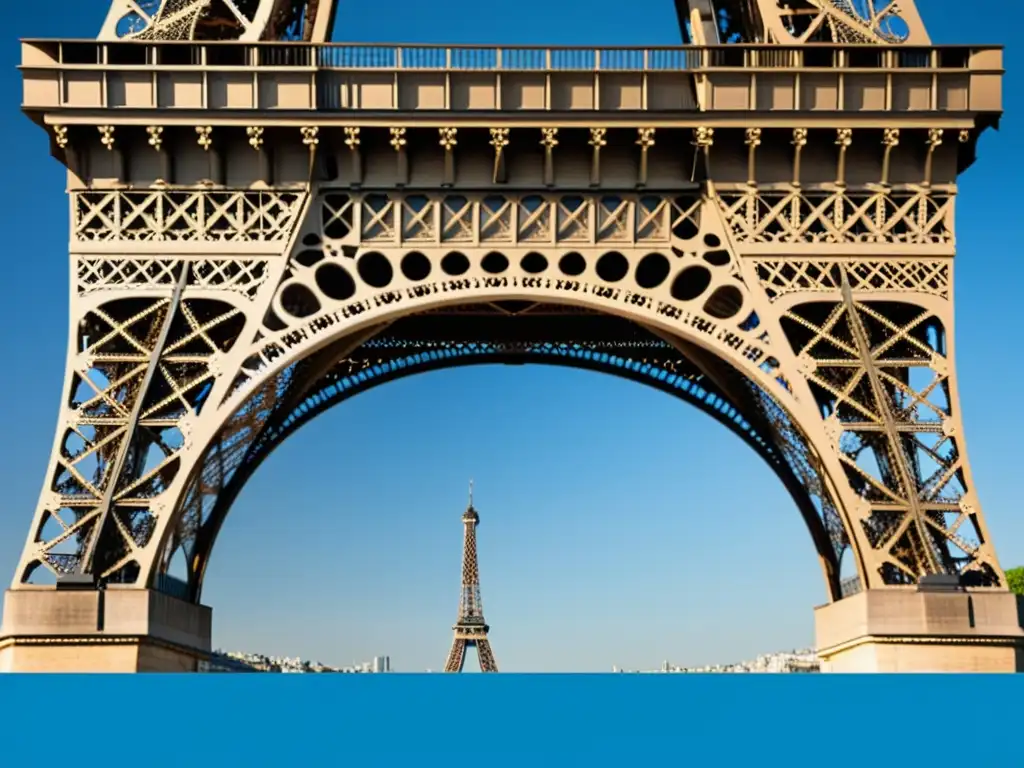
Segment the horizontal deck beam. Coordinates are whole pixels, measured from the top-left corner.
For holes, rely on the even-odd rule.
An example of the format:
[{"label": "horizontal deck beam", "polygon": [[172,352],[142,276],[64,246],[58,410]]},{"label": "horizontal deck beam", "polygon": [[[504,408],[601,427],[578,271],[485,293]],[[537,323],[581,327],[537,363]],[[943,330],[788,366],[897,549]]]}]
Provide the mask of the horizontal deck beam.
[{"label": "horizontal deck beam", "polygon": [[35,40],[22,42],[23,106],[27,111],[144,110],[229,112],[399,112],[690,113],[722,112],[797,113],[832,112],[867,115],[998,113],[1001,109],[1002,49],[995,47],[942,47],[903,49],[880,46],[807,46],[792,49],[771,45],[656,48],[554,48],[204,43],[113,43]]}]

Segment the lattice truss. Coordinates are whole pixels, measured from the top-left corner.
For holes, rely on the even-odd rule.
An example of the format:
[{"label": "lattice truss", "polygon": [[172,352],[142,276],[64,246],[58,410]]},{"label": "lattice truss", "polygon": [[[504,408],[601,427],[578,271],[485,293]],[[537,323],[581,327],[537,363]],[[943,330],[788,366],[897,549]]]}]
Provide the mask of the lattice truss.
[{"label": "lattice truss", "polygon": [[[746,16],[748,28],[756,15],[760,16],[770,35],[770,41],[785,44],[814,42],[912,44],[928,44],[929,40],[913,0],[758,0],[758,12],[748,6],[736,10]],[[731,8],[743,4],[742,0],[722,4]]]},{"label": "lattice truss", "polygon": [[792,294],[807,292],[836,292],[841,290],[843,271],[854,292],[921,293],[930,294],[945,299],[951,298],[950,264],[949,259],[930,259],[922,258],[885,260],[860,259],[843,263],[834,259],[809,261],[790,259],[765,259],[756,261],[756,268],[762,287],[770,300]]},{"label": "lattice truss", "polygon": [[[963,573],[966,583],[997,586],[1000,576],[978,512],[968,493],[968,473],[956,436],[958,421],[946,358],[943,317],[950,315],[953,230],[953,193],[915,189],[892,191],[771,191],[747,189],[721,192],[720,206],[737,246],[757,254],[763,245],[785,245],[811,257],[755,257],[748,260],[769,304],[774,304],[835,445],[851,488],[864,507],[853,515],[874,553],[869,559],[884,584],[912,583],[925,573]],[[817,257],[815,250],[868,244],[907,255],[880,259],[869,255]],[[862,344],[856,344],[855,325],[861,329]],[[928,252],[949,254],[932,257],[912,254]],[[849,293],[849,305],[840,298]]]},{"label": "lattice truss", "polygon": [[[332,19],[334,12],[334,0],[112,0],[108,16],[100,35],[102,39],[171,40],[225,39],[248,40],[305,40],[311,42],[326,42],[330,24],[317,19]],[[784,44],[829,41],[844,43],[896,43],[929,44],[928,37],[912,0],[737,0],[713,0],[710,11],[719,15],[727,33],[735,33],[739,40],[749,42],[763,40],[766,29],[769,41]],[[708,3],[691,1],[689,5],[706,11]],[[725,34],[722,42],[733,42],[731,34]]]},{"label": "lattice truss", "polygon": [[[19,575],[20,581],[45,580],[44,572],[67,575],[83,568],[113,582],[134,583],[140,575],[138,552],[145,552],[167,502],[165,497],[187,457],[188,438],[227,355],[239,338],[250,307],[271,271],[269,256],[238,255],[234,243],[284,244],[302,208],[301,197],[288,193],[244,192],[155,192],[89,191],[72,193],[72,267],[74,280],[72,351],[57,443]],[[199,249],[194,257],[130,255],[136,242],[186,242]]]},{"label": "lattice truss", "polygon": [[[998,568],[983,537],[964,533],[981,520],[965,498],[966,468],[955,445],[956,415],[916,428],[940,391],[950,396],[941,343],[926,336],[938,321],[906,317],[895,309],[928,295],[943,303],[949,289],[948,267],[941,261],[754,258],[752,273],[736,259],[727,240],[743,212],[702,195],[386,196],[326,190],[320,194],[295,236],[291,258],[250,281],[246,259],[214,254],[234,242],[192,217],[188,238],[209,243],[209,252],[176,263],[167,257],[100,255],[85,248],[74,264],[84,307],[89,307],[74,361],[75,388],[90,381],[95,402],[73,396],[63,419],[83,443],[59,453],[40,510],[22,577],[41,564],[58,573],[74,569],[91,542],[96,542],[95,571],[112,581],[156,583],[196,601],[217,532],[238,491],[266,455],[303,424],[345,397],[401,375],[448,365],[517,356],[613,371],[673,391],[732,427],[768,461],[795,497],[823,559],[833,597],[840,597],[839,566],[852,541],[847,521],[857,520],[856,539],[872,542],[881,584],[906,583],[922,572],[959,571],[981,583],[998,583]],[[869,400],[863,395],[864,355],[854,361],[844,325],[806,307],[838,306],[836,296],[853,285],[880,377]],[[544,315],[544,332],[528,337],[479,333],[481,312],[504,316]],[[809,382],[835,441],[809,437],[819,426],[797,423],[793,378]],[[629,317],[635,327],[678,328],[679,333],[638,338],[584,334],[606,316]],[[98,243],[140,241],[122,210],[105,215],[121,235]],[[283,223],[260,229],[264,241],[293,242]],[[942,373],[936,386],[918,385],[915,371],[925,365]],[[788,339],[793,350],[774,347],[769,326]],[[427,333],[435,315],[460,322]],[[91,524],[110,519],[102,539],[94,539]],[[155,231],[167,231],[167,217],[148,215]],[[884,431],[877,428],[886,399],[893,401]],[[837,489],[822,480],[845,473],[847,484]],[[850,510],[850,498],[863,500],[868,511]],[[555,328],[576,328],[571,335],[551,337]],[[877,471],[864,467],[869,453],[876,455]],[[704,351],[682,338],[703,338]],[[188,442],[193,429],[204,435],[195,445]],[[533,301],[507,301],[510,292]],[[891,300],[902,289],[908,301]],[[128,287],[133,298],[116,298]]]},{"label": "lattice truss", "polygon": [[809,381],[850,484],[868,512],[860,519],[884,584],[914,583],[927,573],[960,573],[968,585],[998,586],[998,566],[969,492],[966,462],[958,445],[957,420],[952,408],[951,371],[945,355],[945,328],[937,313],[912,301],[852,299],[845,302],[821,301],[794,304],[784,311],[781,322]]},{"label": "lattice truss", "polygon": [[100,35],[101,39],[165,41],[183,41],[216,39],[249,41],[262,40],[310,40],[314,21],[319,14],[333,15],[333,0],[112,0],[108,16]]},{"label": "lattice truss", "polygon": [[[577,337],[557,342],[540,334],[531,340],[437,335],[429,338],[370,334],[351,344],[343,340],[316,359],[291,362],[323,332],[343,321],[336,308],[355,316],[406,298],[430,296],[428,277],[440,273],[446,292],[477,291],[490,279],[494,288],[508,287],[514,279],[537,289],[546,283],[556,304],[562,290],[590,290],[610,297],[617,283],[620,300],[657,310],[650,293],[660,288],[675,305],[693,305],[722,322],[723,328],[707,328],[738,350],[747,338],[770,344],[747,300],[735,261],[702,215],[707,203],[700,198],[644,196],[489,196],[473,199],[460,196],[409,197],[326,192],[300,240],[253,346],[260,352],[247,360],[230,396],[242,403],[202,462],[202,470],[185,493],[182,518],[160,559],[163,570],[173,569],[185,583],[175,587],[197,600],[203,571],[224,515],[249,475],[276,446],[308,420],[356,392],[395,377],[439,367],[515,355],[611,370],[667,389],[700,406],[743,436],[773,467],[797,499],[821,554],[838,578],[838,564],[849,543],[832,497],[820,481],[821,463],[783,409],[757,386],[728,396],[662,340],[652,348],[630,342],[619,349],[607,337],[587,343]],[[744,361],[760,364],[768,383],[784,395],[790,391],[774,357],[755,354],[750,348]],[[509,314],[507,302],[489,306],[494,311]],[[347,347],[339,363],[330,356]],[[553,304],[539,303],[550,318]],[[685,363],[685,375],[675,371]]]},{"label": "lattice truss", "polygon": [[293,228],[305,198],[301,192],[234,190],[213,191],[171,190],[124,191],[120,189],[72,192],[72,241],[83,243],[118,242],[286,242]]},{"label": "lattice truss", "polygon": [[799,189],[772,191],[749,189],[738,191],[720,191],[719,199],[736,243],[781,244],[814,244],[887,243],[899,245],[946,245],[954,242],[953,218],[954,194],[946,192],[935,192],[926,188],[903,190],[855,190],[803,191]]},{"label": "lattice truss", "polygon": [[[111,13],[117,13],[119,17],[117,28],[120,37],[126,39],[151,40],[195,40],[196,27],[200,18],[208,9],[212,0],[114,0]],[[227,8],[238,9],[231,0],[226,0]],[[238,12],[239,16],[250,24],[252,19],[247,19]]]},{"label": "lattice truss", "polygon": [[[135,554],[149,545],[158,517],[164,510],[158,498],[169,488],[180,467],[179,457],[187,438],[190,420],[198,416],[216,371],[211,364],[236,343],[245,320],[241,311],[230,303],[210,299],[166,297],[130,297],[97,303],[84,314],[78,329],[69,396],[62,415],[64,426],[37,517],[34,557],[21,577],[27,581],[40,565],[58,574],[78,572],[85,551],[95,550],[92,571],[109,582],[135,583],[141,571]],[[178,263],[179,274],[187,265]]]},{"label": "lattice truss", "polygon": [[[363,197],[334,191],[323,195],[318,230],[306,232],[289,266],[249,358],[234,386],[241,390],[294,348],[309,344],[341,321],[341,314],[368,312],[383,305],[425,301],[435,294],[490,288],[496,292],[520,285],[566,299],[579,292],[655,313],[683,315],[682,305],[699,309],[731,329],[735,342],[749,358],[771,368],[762,348],[748,345],[765,336],[743,322],[752,315],[748,294],[728,251],[723,246],[724,232],[706,228],[718,215],[702,216],[703,199],[697,194],[673,197],[612,195],[443,196],[370,194]],[[706,333],[720,332],[717,322],[709,324]],[[504,253],[527,250],[512,260]]]}]

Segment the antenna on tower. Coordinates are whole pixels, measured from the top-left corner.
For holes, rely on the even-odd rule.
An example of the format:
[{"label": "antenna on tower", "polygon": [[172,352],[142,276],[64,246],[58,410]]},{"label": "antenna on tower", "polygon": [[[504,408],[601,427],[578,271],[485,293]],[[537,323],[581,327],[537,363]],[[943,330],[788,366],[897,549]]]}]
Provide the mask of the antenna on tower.
[{"label": "antenna on tower", "polygon": [[469,481],[469,495],[468,499],[469,503],[469,507],[473,507],[473,481],[471,478]]}]

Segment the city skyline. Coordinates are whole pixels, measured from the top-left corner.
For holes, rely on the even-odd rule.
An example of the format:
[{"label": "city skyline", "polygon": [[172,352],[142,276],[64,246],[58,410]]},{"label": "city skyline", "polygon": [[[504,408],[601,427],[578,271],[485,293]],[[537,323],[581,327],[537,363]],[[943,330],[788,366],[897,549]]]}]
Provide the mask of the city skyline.
[{"label": "city skyline", "polygon": [[[462,541],[455,528],[464,509],[466,478],[473,477],[483,525],[479,542],[484,599],[502,671],[607,671],[613,664],[644,669],[655,659],[675,658],[698,666],[752,657],[769,649],[813,644],[813,607],[826,601],[819,565],[797,508],[769,469],[729,431],[676,400],[631,382],[577,370],[482,366],[417,375],[365,393],[311,423],[270,458],[238,498],[210,564],[203,602],[215,607],[213,644],[338,663],[386,653],[410,669],[440,669],[450,643]],[[7,173],[29,182],[11,208],[9,244],[9,278],[19,297],[0,306],[1,319],[33,330],[0,338],[0,353],[23,367],[0,384],[11,411],[4,427],[19,441],[4,443],[0,475],[8,492],[0,526],[0,576],[10,581],[36,500],[49,451],[66,350],[67,228],[62,168],[45,154],[45,135],[18,114],[17,46],[3,50],[4,146],[22,147]],[[1000,329],[1024,274],[1007,221],[1015,220],[1011,199],[987,196],[982,190],[1021,159],[1019,54],[1007,50],[1006,120],[1001,131],[982,137],[977,164],[964,175],[958,213],[956,358],[974,475],[1003,568],[1024,562],[1024,521],[1018,512],[1014,462],[1020,417],[998,397],[1023,370],[1021,361],[1006,357]],[[570,29],[567,2],[562,29],[530,24],[530,15],[552,5],[529,0],[486,42],[574,44],[677,44],[674,11],[668,1],[642,0],[631,7],[651,14],[649,23],[621,26],[611,0],[596,0],[590,25]],[[431,8],[403,0],[386,16],[367,4],[351,3],[337,24],[337,39],[475,43],[488,31],[468,0],[443,24]],[[53,3],[64,15],[31,16],[21,5],[0,9],[0,16],[18,36],[94,37],[107,7],[103,2],[86,7],[65,0]],[[935,42],[1000,42],[1001,30],[963,33],[948,1],[921,8]]]}]

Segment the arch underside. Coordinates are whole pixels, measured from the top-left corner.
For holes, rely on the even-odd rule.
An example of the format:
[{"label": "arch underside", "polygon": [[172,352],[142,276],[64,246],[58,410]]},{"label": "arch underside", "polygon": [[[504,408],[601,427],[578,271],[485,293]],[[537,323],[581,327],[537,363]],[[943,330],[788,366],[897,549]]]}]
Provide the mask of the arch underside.
[{"label": "arch underside", "polygon": [[[859,588],[856,577],[840,584],[840,562],[849,542],[838,512],[821,485],[809,448],[783,411],[739,373],[727,366],[716,369],[713,380],[676,345],[625,319],[573,308],[508,301],[452,308],[404,317],[356,346],[347,339],[287,369],[278,378],[273,406],[263,411],[259,429],[229,424],[185,495],[181,519],[161,561],[156,587],[197,602],[200,598],[204,574],[222,524],[246,482],[270,454],[300,428],[339,403],[379,385],[422,372],[476,364],[547,364],[604,372],[651,386],[693,405],[735,433],[770,466],[792,496],[807,525],[822,564],[832,600]],[[186,580],[168,573],[174,559],[185,560]]]}]

